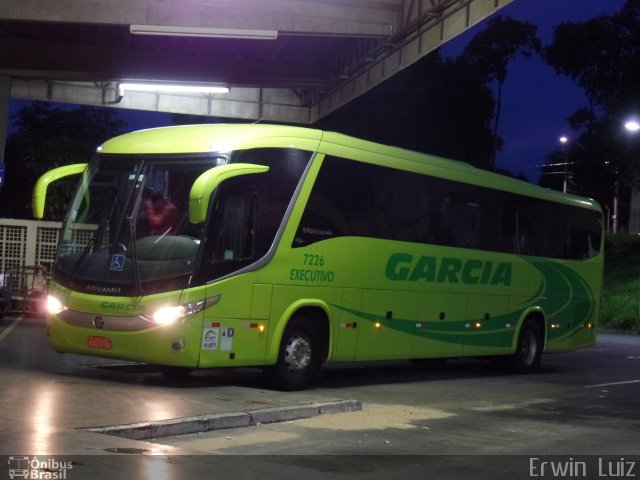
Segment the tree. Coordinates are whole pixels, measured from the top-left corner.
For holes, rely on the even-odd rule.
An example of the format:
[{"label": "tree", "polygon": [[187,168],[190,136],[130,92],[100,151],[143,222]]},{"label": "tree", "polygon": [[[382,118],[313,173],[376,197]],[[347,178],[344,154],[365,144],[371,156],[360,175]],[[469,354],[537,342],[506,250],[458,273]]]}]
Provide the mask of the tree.
[{"label": "tree", "polygon": [[575,139],[568,152],[575,181],[574,191],[596,199],[604,205],[613,204],[613,198],[628,197],[630,190],[639,185],[640,139],[631,139],[623,127],[624,119],[633,112],[640,113],[640,68],[635,60],[640,54],[640,0],[627,0],[622,9],[613,15],[601,15],[580,23],[565,22],[555,28],[552,42],[544,48],[544,58],[558,73],[569,77],[584,90],[587,100],[587,105],[573,113],[568,119],[570,127],[575,131]]},{"label": "tree", "polygon": [[499,126],[502,103],[502,89],[507,77],[509,63],[518,56],[528,58],[541,51],[541,44],[536,35],[537,27],[528,22],[514,20],[509,17],[497,16],[488,21],[486,28],[474,36],[463,52],[461,60],[488,81],[497,83],[493,131],[494,144],[492,160],[492,166],[495,167],[496,154],[501,147],[501,141],[499,135]]},{"label": "tree", "polygon": [[[495,170],[495,155],[502,145],[499,129],[503,85],[507,78],[508,63],[518,56],[528,58],[541,51],[541,44],[536,35],[537,27],[529,23],[496,16],[487,23],[487,27],[473,37],[461,56],[455,59],[443,59],[437,50],[332,115],[317,124],[322,128],[336,128],[343,132],[384,143],[388,143],[468,162],[482,168]],[[488,84],[497,82],[497,91],[495,97]]]},{"label": "tree", "polygon": [[629,61],[640,56],[640,30],[637,25],[640,20],[640,0],[628,0],[620,12],[613,15],[602,15],[581,23],[567,22],[560,24],[554,31],[553,42],[544,49],[545,60],[559,73],[569,77],[582,87],[588,100],[588,111],[592,120],[603,114],[622,114],[630,108],[637,107],[640,93],[637,87],[640,83],[640,69],[635,61]]},{"label": "tree", "polygon": [[[41,102],[27,103],[19,109],[14,122],[16,131],[8,137],[5,152],[6,182],[0,191],[0,216],[27,219],[32,218],[31,207],[31,197],[32,189],[40,175],[53,168],[64,165],[88,162],[94,153],[97,146],[107,139],[123,132],[127,122],[117,119],[117,111],[105,108],[79,107],[67,110]],[[52,185],[46,204],[45,218],[61,221],[77,179],[69,179]]]},{"label": "tree", "polygon": [[375,88],[315,124],[319,128],[337,131],[373,141],[402,147],[467,162],[482,168],[489,168],[493,143],[489,126],[494,106],[492,94],[475,71],[456,60],[443,60],[437,50]]}]

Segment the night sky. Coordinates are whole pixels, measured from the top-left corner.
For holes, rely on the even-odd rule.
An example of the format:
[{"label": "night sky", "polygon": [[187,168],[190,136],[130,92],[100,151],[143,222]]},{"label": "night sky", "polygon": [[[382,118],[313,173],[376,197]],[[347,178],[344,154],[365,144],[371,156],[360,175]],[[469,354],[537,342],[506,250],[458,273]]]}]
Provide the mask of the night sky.
[{"label": "night sky", "polygon": [[[532,181],[537,181],[539,169],[531,166],[543,164],[547,154],[557,147],[560,135],[572,136],[566,120],[576,110],[587,105],[586,97],[569,77],[560,76],[538,56],[530,59],[517,58],[509,64],[507,81],[503,88],[503,101],[499,133],[504,141],[503,150],[497,154],[497,165],[516,174],[523,173]],[[602,14],[610,14],[620,10],[625,0],[517,0],[500,10],[498,14],[534,24],[538,27],[538,35],[544,47],[551,42],[554,26],[567,21],[580,22]],[[454,56],[460,53],[470,39],[484,24],[480,24],[447,44],[442,50],[443,56]]]},{"label": "night sky", "polygon": [[[568,78],[559,76],[538,57],[530,59],[515,59],[509,66],[508,77],[503,89],[503,107],[499,132],[504,141],[504,146],[497,158],[498,166],[517,174],[522,172],[532,181],[537,181],[539,168],[533,167],[543,163],[547,154],[557,147],[560,135],[572,136],[565,119],[579,108],[586,105],[586,100],[581,90]],[[516,0],[511,4],[500,10],[498,14],[533,23],[538,26],[538,33],[543,45],[550,43],[554,26],[566,21],[582,21],[604,13],[610,14],[622,8],[625,0]],[[169,113],[129,111],[121,110],[120,114],[128,123],[129,131],[173,124]],[[460,53],[470,39],[484,24],[480,24],[447,44],[442,50],[443,56],[455,56]],[[15,113],[20,101],[12,101],[11,113]]]}]

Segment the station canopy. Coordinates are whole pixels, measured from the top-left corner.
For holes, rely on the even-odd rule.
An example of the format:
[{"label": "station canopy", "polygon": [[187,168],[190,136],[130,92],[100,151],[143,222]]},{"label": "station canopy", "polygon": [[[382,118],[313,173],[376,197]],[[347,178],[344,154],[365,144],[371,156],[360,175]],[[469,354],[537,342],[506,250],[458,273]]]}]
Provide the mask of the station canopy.
[{"label": "station canopy", "polygon": [[[7,0],[0,11],[0,76],[11,77],[11,98],[51,101],[134,109],[304,124],[312,123],[370,89],[508,4],[510,0],[74,0]],[[176,90],[172,87],[222,87],[223,91]]]}]

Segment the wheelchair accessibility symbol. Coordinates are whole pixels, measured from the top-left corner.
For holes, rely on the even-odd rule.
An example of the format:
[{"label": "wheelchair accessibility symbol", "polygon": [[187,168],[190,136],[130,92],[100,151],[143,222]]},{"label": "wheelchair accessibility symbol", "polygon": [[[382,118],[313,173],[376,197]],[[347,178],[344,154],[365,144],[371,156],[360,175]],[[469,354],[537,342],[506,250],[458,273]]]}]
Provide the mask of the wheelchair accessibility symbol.
[{"label": "wheelchair accessibility symbol", "polygon": [[111,271],[123,271],[125,259],[125,255],[119,254],[114,254],[111,259],[110,268]]}]

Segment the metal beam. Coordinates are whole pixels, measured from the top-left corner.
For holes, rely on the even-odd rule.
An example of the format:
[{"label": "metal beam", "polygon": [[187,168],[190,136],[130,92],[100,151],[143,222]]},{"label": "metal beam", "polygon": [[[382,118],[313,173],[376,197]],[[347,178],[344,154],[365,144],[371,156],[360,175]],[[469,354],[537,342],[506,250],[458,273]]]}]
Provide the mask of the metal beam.
[{"label": "metal beam", "polygon": [[14,79],[11,94],[13,98],[28,100],[49,101],[111,107],[137,110],[152,111],[255,120],[299,124],[309,124],[309,107],[301,104],[301,98],[292,89],[248,88],[235,87],[227,94],[205,94],[193,95],[127,91],[124,96],[120,97],[117,90],[117,83],[73,82]]},{"label": "metal beam", "polygon": [[315,105],[311,109],[310,118],[313,123],[379,84],[399,71],[407,67],[508,4],[513,0],[429,0],[427,6],[423,5],[426,1],[419,0],[420,4],[417,9],[413,0],[403,0],[404,28],[382,45],[374,52],[361,60],[351,73],[342,76],[342,82],[333,88]]},{"label": "metal beam", "polygon": [[212,27],[234,29],[248,29],[275,30],[282,34],[336,35],[385,37],[393,33],[397,20],[397,0],[366,2],[334,2],[287,0],[113,0],[106,1],[83,0],[4,0],[0,18],[10,20],[119,25],[145,25],[191,27]]}]

